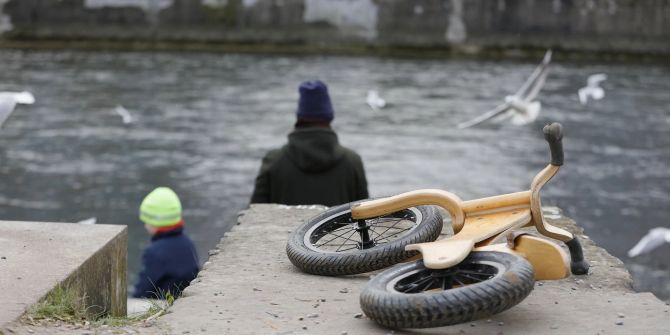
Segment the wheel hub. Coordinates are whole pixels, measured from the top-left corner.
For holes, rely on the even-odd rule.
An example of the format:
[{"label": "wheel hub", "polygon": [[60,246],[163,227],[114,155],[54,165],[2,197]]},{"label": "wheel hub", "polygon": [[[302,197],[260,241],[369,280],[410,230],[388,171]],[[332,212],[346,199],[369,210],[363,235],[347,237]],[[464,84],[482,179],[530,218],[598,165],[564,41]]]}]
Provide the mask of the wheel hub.
[{"label": "wheel hub", "polygon": [[373,247],[377,244],[370,238],[370,234],[369,232],[371,227],[366,220],[362,219],[354,223],[354,228],[359,235],[361,240],[360,242],[357,242],[359,249],[368,249]]}]

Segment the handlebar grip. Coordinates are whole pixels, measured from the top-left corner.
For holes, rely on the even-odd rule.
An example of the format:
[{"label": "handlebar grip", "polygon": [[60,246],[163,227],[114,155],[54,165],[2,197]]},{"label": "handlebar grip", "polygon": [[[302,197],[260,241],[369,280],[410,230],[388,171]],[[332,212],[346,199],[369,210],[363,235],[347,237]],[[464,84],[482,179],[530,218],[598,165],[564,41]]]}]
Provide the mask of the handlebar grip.
[{"label": "handlebar grip", "polygon": [[571,255],[571,270],[572,274],[577,275],[583,275],[588,274],[590,264],[584,259],[582,247],[577,237],[573,237],[570,241],[564,242],[567,245]]},{"label": "handlebar grip", "polygon": [[544,136],[549,145],[550,150],[551,154],[551,164],[556,166],[560,166],[563,164],[564,156],[562,142],[563,133],[562,129],[562,125],[559,123],[551,123],[553,124],[546,125],[543,129]]}]

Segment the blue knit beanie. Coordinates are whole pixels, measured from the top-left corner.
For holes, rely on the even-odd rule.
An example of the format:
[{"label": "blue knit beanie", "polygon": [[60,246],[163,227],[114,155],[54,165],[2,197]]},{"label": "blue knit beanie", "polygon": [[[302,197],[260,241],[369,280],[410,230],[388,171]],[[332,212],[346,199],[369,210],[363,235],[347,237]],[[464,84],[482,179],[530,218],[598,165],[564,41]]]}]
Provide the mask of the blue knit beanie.
[{"label": "blue knit beanie", "polygon": [[298,103],[297,116],[299,120],[315,122],[331,122],[334,117],[334,113],[329,95],[327,86],[322,82],[318,80],[302,82],[299,87],[300,98]]}]

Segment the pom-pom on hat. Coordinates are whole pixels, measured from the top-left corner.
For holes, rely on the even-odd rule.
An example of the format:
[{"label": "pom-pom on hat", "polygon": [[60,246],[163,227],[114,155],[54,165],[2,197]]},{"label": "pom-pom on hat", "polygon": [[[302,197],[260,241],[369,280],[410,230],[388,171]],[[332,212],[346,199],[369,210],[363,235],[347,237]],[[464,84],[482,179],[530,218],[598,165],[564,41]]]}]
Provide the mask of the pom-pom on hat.
[{"label": "pom-pom on hat", "polygon": [[327,86],[322,82],[318,80],[302,82],[299,87],[300,98],[298,105],[297,116],[298,120],[310,122],[331,122],[334,117],[334,113],[329,95]]}]

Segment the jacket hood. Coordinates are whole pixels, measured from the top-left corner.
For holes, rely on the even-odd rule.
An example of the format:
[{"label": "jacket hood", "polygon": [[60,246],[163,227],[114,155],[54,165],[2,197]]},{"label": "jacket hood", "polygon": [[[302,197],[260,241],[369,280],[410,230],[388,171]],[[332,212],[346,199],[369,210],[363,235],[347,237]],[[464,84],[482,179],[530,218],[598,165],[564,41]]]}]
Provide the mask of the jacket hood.
[{"label": "jacket hood", "polygon": [[336,165],[344,157],[344,150],[340,145],[336,134],[331,128],[298,128],[288,135],[288,144],[284,147],[290,160],[302,171],[312,173],[325,171]]}]

